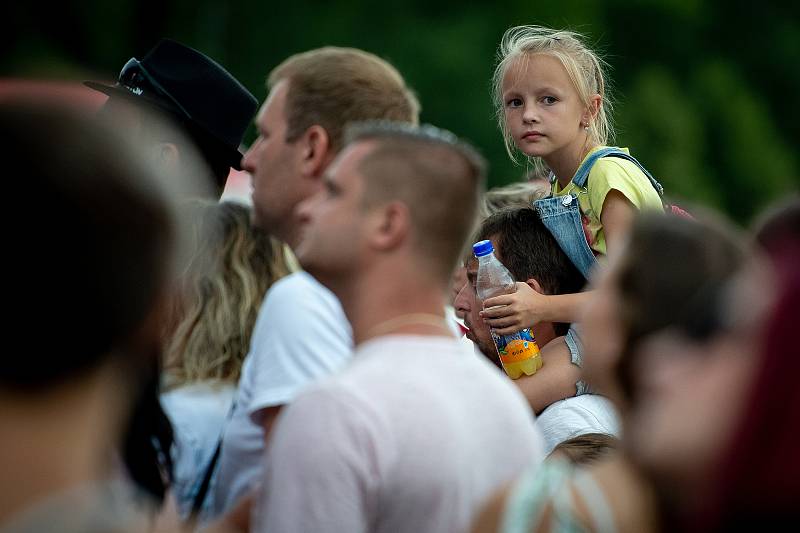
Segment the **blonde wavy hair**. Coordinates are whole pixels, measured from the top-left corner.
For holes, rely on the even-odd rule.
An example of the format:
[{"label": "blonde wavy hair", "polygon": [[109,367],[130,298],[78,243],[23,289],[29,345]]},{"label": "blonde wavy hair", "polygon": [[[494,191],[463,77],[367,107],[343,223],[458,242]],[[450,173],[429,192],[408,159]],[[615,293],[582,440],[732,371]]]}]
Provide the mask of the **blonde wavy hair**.
[{"label": "blonde wavy hair", "polygon": [[183,275],[182,293],[176,304],[177,323],[166,343],[165,366],[168,388],[199,381],[211,380],[228,383],[238,382],[242,363],[247,352],[260,305],[268,288],[276,281],[289,272],[281,243],[252,225],[250,207],[232,202],[216,202],[197,200],[188,207],[195,222],[195,252]]},{"label": "blonde wavy hair", "polygon": [[536,201],[549,195],[550,187],[546,182],[540,181],[525,181],[512,183],[504,186],[490,189],[483,196],[483,201],[479,211],[480,217],[484,219],[504,209],[523,207],[529,207]]},{"label": "blonde wavy hair", "polygon": [[509,67],[519,59],[532,54],[546,54],[558,59],[565,69],[584,106],[589,107],[591,103],[591,97],[596,94],[601,95],[601,104],[597,116],[589,122],[588,141],[591,146],[606,145],[615,136],[611,119],[612,106],[607,87],[607,77],[604,70],[608,65],[584,43],[585,38],[576,32],[552,29],[539,26],[528,25],[509,28],[505,33],[497,50],[497,63],[492,80],[492,97],[499,126],[503,136],[506,149],[513,162],[519,164],[518,154],[523,156],[537,172],[543,170],[545,165],[541,158],[528,156],[519,151],[515,144],[505,119],[503,94],[503,82]]}]

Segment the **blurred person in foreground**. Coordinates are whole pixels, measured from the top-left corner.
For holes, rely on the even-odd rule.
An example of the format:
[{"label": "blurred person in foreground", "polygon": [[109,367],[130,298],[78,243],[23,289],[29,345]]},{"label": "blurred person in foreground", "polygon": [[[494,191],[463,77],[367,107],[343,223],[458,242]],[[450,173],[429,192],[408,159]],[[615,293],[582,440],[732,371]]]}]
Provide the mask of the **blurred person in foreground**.
[{"label": "blurred person in foreground", "polygon": [[794,194],[768,207],[760,216],[754,225],[752,233],[756,245],[766,252],[769,257],[773,258],[785,248],[792,246],[800,241],[800,195]]},{"label": "blurred person in foreground", "polygon": [[0,104],[0,124],[3,160],[25,160],[27,175],[37,183],[37,205],[46,233],[33,226],[17,223],[11,237],[15,257],[7,299],[14,310],[9,329],[21,338],[36,339],[27,353],[7,358],[0,370],[0,461],[3,474],[0,483],[0,528],[4,531],[143,531],[148,527],[152,500],[131,488],[121,467],[119,449],[129,425],[133,409],[157,363],[161,346],[161,323],[174,278],[182,232],[175,207],[176,193],[168,188],[140,149],[108,126],[64,107],[41,102],[9,101]]},{"label": "blurred person in foreground", "polygon": [[[688,531],[792,530],[800,521],[797,503],[800,499],[800,468],[796,448],[800,425],[800,396],[795,380],[800,362],[796,333],[800,317],[800,200],[796,195],[771,206],[758,220],[754,233],[756,245],[764,251],[772,267],[776,297],[775,305],[771,310],[752,374],[753,385],[744,390],[744,396],[733,431],[722,450],[715,454],[710,475],[704,475],[700,482],[691,478],[684,500],[669,495],[677,479],[661,464],[662,492],[669,498],[668,517],[676,526]],[[755,285],[751,283],[748,298],[752,303],[763,300],[761,293],[770,289],[769,279]]]},{"label": "blurred person in foreground", "polygon": [[655,531],[665,517],[654,470],[659,465],[683,480],[703,478],[732,429],[732,415],[741,408],[761,329],[761,323],[769,297],[753,298],[752,288],[762,282],[763,270],[757,258],[750,259],[742,235],[710,219],[693,221],[685,218],[645,215],[635,222],[628,242],[610,260],[609,266],[594,282],[596,290],[584,317],[586,355],[584,361],[587,380],[620,408],[624,429],[621,453],[581,470],[564,461],[550,460],[530,471],[490,503],[474,526],[474,531]]},{"label": "blurred person in foreground", "polygon": [[303,224],[296,252],[302,265],[337,295],[353,328],[356,352],[346,369],[302,391],[280,416],[265,458],[264,483],[254,512],[254,531],[287,532],[293,531],[458,532],[468,528],[477,504],[525,465],[542,459],[542,442],[532,423],[532,415],[519,391],[484,359],[464,353],[443,312],[449,279],[473,221],[485,175],[483,159],[449,133],[435,128],[383,123],[354,128],[344,149],[324,175],[324,189],[298,206],[297,213]]},{"label": "blurred person in foreground", "polygon": [[[298,244],[300,225],[294,210],[299,203],[324,189],[322,176],[342,147],[344,126],[354,121],[381,119],[417,123],[419,104],[399,72],[391,65],[375,55],[353,48],[324,47],[291,56],[273,69],[267,80],[269,95],[256,117],[258,137],[245,155],[243,166],[253,177],[253,207],[255,224],[294,248]],[[232,509],[238,500],[250,492],[261,477],[263,453],[274,422],[283,407],[291,402],[301,388],[342,368],[353,354],[352,330],[336,296],[307,272],[296,272],[279,281],[268,291],[258,317],[236,396],[236,406],[225,432],[213,494],[212,514],[217,515]]]}]

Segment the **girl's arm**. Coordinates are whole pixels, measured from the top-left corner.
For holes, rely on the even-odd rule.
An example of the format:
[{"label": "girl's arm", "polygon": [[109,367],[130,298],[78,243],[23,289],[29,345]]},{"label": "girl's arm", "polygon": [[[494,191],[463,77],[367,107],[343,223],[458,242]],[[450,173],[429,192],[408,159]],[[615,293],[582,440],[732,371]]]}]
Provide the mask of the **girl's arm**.
[{"label": "girl's arm", "polygon": [[606,247],[606,254],[609,255],[615,250],[619,248],[624,240],[631,226],[636,215],[639,211],[621,192],[615,189],[611,189],[606,195],[600,215],[600,219],[605,237]]},{"label": "girl's arm", "polygon": [[486,322],[497,334],[504,335],[511,334],[541,322],[553,322],[572,323],[578,320],[582,306],[591,298],[592,290],[573,294],[547,295],[537,292],[525,283],[517,282],[517,292],[512,294],[502,295],[490,298],[483,302],[484,310],[480,313]]},{"label": "girl's arm", "polygon": [[[591,296],[591,290],[579,293],[559,295],[547,295],[536,292],[525,283],[517,283],[517,292],[490,298],[483,302],[484,308],[481,315],[495,332],[502,335],[513,333],[541,322],[560,322],[569,323],[576,322],[580,316],[581,308]],[[638,210],[619,190],[611,189],[605,197],[600,217],[605,237],[607,254],[617,250],[624,241]]]},{"label": "girl's arm", "polygon": [[541,356],[544,364],[536,373],[530,376],[524,375],[513,381],[528,401],[532,409],[537,415],[554,402],[576,395],[576,382],[581,379],[581,371],[579,367],[571,362],[571,355],[568,347],[563,337],[554,339],[541,349]]}]

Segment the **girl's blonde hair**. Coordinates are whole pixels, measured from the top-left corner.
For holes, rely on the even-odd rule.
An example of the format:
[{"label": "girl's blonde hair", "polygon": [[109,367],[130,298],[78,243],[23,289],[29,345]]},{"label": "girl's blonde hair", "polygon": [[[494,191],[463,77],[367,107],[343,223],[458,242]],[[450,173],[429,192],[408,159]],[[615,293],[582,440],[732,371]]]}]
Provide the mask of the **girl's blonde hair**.
[{"label": "girl's blonde hair", "polygon": [[282,246],[279,242],[252,225],[250,207],[232,202],[216,202],[197,200],[189,206],[195,225],[195,253],[184,274],[183,292],[176,302],[175,309],[177,324],[166,342],[165,364],[169,388],[203,380],[234,383],[238,380],[243,359],[247,352],[260,305],[268,288],[277,280],[288,273]]},{"label": "girl's blonde hair", "polygon": [[[598,114],[589,124],[588,139],[591,145],[606,145],[613,137],[613,128],[611,120],[612,104],[607,93],[607,85],[604,68],[607,64],[585,45],[583,36],[574,32],[562,30],[555,30],[539,26],[526,25],[510,28],[505,33],[498,48],[497,63],[493,77],[493,97],[500,129],[503,135],[506,149],[513,162],[518,163],[517,155],[518,151],[505,119],[505,107],[503,99],[503,80],[510,66],[520,58],[532,54],[547,54],[559,60],[565,69],[584,106],[589,107],[591,97],[598,93],[602,99]],[[544,162],[539,158],[532,158],[523,154],[538,171],[544,167]]]}]

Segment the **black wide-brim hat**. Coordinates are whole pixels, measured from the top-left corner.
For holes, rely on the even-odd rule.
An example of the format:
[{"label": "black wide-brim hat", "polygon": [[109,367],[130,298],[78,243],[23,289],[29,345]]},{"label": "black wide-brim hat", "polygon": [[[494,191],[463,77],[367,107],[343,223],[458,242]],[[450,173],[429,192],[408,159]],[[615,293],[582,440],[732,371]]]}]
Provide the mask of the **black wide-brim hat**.
[{"label": "black wide-brim hat", "polygon": [[245,133],[255,114],[258,104],[256,98],[237,80],[220,65],[200,52],[172,40],[163,39],[139,61],[133,58],[124,65],[115,86],[87,80],[84,85],[113,97],[122,96],[139,102],[145,101],[178,116],[181,120],[217,142],[221,153],[233,168],[241,171],[241,160],[243,156],[239,148]]}]

